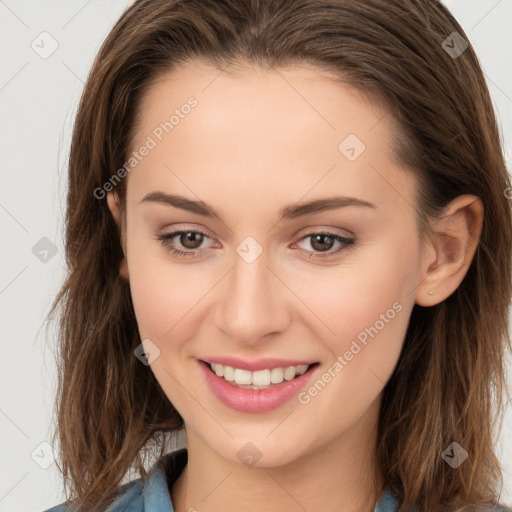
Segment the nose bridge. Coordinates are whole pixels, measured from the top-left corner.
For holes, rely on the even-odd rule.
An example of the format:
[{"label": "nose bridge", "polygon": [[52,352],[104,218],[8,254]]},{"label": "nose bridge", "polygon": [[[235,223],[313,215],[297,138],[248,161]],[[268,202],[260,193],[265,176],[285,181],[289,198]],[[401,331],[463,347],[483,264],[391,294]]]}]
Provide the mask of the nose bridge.
[{"label": "nose bridge", "polygon": [[267,266],[270,266],[268,254],[255,240],[249,237],[237,247],[233,260],[233,269],[228,275],[218,304],[217,319],[217,327],[235,340],[251,343],[257,342],[263,335],[285,329],[288,319],[288,314],[281,284]]}]

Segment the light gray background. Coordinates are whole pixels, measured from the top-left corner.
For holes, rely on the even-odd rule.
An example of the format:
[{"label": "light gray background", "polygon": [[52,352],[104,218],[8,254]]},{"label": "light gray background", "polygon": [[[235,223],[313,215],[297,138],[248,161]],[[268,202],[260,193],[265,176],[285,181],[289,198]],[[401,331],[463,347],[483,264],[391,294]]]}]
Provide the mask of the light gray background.
[{"label": "light gray background", "polygon": [[[66,167],[73,121],[81,91],[94,57],[102,41],[129,1],[83,0],[0,0],[0,103],[1,107],[0,128],[0,213],[2,249],[0,256],[0,322],[2,337],[0,384],[0,511],[41,511],[64,500],[61,481],[52,458],[50,428],[56,379],[54,361],[42,324],[49,307],[64,277],[63,226],[66,185]],[[512,0],[450,0],[445,2],[463,26],[482,63],[506,144],[506,154],[510,172],[512,129]],[[502,500],[512,505],[512,411],[509,405],[500,440],[499,453],[504,467],[505,483]],[[39,35],[46,30],[58,43],[56,51],[45,60],[31,48],[32,41],[46,37],[45,49],[50,49],[50,38]],[[45,236],[56,246],[57,254],[42,263],[31,250]]]}]

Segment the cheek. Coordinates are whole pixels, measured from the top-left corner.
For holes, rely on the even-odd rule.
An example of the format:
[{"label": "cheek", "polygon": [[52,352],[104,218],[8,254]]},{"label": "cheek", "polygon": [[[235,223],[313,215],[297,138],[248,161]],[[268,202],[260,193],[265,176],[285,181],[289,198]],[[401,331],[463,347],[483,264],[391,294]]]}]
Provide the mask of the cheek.
[{"label": "cheek", "polygon": [[149,338],[157,345],[163,355],[170,356],[162,358],[169,364],[176,360],[175,355],[186,357],[194,354],[195,347],[192,341],[200,338],[198,332],[207,314],[208,301],[211,297],[211,293],[219,279],[224,274],[225,270],[214,268],[207,262],[182,262],[162,248],[160,242],[149,239],[143,228],[133,221],[133,231],[128,234],[128,259],[130,290],[140,336],[142,340]]},{"label": "cheek", "polygon": [[392,374],[400,355],[414,301],[414,286],[418,253],[418,247],[414,245],[406,246],[392,243],[373,249],[370,254],[376,259],[368,264],[361,261],[359,265],[349,265],[339,278],[330,280],[331,290],[326,292],[310,283],[310,294],[308,298],[322,314],[322,319],[336,334],[327,332],[323,339],[325,345],[332,353],[331,369],[325,380],[335,382],[325,396],[325,403],[330,403],[341,413],[349,404],[361,412],[377,397]]},{"label": "cheek", "polygon": [[133,263],[130,267],[130,286],[134,308],[141,337],[153,339],[168,345],[167,341],[171,339],[177,340],[186,339],[190,321],[194,319],[201,307],[200,300],[211,287],[205,279],[200,277],[200,273],[197,269],[193,271],[193,266],[185,266],[173,264],[168,261],[155,259],[151,262],[147,260],[139,260],[133,257]]},{"label": "cheek", "polygon": [[327,378],[338,383],[331,387],[331,393],[337,392],[331,398],[335,404],[361,403],[361,407],[367,406],[380,392],[392,373],[400,354],[414,301],[413,293],[419,250],[418,245],[412,242],[408,244],[393,242],[394,237],[389,237],[388,241],[366,248],[347,258],[339,268],[333,268],[328,280],[308,277],[301,286],[301,297],[318,315],[325,327],[317,327],[318,338],[331,353],[330,365],[337,363]]},{"label": "cheek", "polygon": [[325,325],[325,338],[333,340],[332,347],[344,348],[361,332],[377,323],[378,330],[383,330],[383,325],[388,326],[405,316],[396,314],[398,309],[406,309],[414,300],[413,293],[417,267],[418,249],[415,245],[395,244],[390,240],[373,246],[362,249],[347,256],[339,266],[301,273],[300,278],[296,277],[294,289],[301,298],[318,316]]}]

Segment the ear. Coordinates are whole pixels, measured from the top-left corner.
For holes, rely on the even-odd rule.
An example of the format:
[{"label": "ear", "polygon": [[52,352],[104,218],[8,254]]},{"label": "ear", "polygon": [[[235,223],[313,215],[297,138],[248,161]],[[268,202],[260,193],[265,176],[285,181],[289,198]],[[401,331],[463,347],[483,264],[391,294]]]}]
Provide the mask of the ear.
[{"label": "ear", "polygon": [[119,272],[120,276],[124,279],[128,281],[129,277],[127,261],[126,256],[126,248],[123,242],[125,238],[125,231],[126,227],[123,222],[120,208],[120,204],[118,196],[115,192],[107,192],[107,204],[110,211],[118,227],[120,235],[120,241],[123,251],[124,255],[120,263]]},{"label": "ear", "polygon": [[461,283],[468,270],[479,242],[483,222],[484,210],[482,201],[474,195],[462,195],[453,200],[446,208],[442,217],[434,223],[433,228],[434,234],[425,243],[421,265],[422,271],[419,277],[419,283],[415,295],[415,303],[421,306],[432,306],[441,302],[452,294]]}]

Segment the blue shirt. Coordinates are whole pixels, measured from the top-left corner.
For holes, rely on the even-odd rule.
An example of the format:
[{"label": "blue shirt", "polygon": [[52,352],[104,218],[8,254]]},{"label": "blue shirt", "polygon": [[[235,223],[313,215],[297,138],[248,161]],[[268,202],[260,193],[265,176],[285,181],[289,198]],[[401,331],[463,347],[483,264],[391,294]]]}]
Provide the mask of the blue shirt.
[{"label": "blue shirt", "polygon": [[[139,478],[120,487],[116,500],[105,512],[174,512],[170,496],[170,488],[180,475],[187,462],[187,448],[167,454],[158,460],[151,468],[145,478]],[[395,512],[397,507],[397,501],[389,491],[385,490],[382,494],[373,512]],[[66,502],[45,511],[46,512],[67,512]]]}]

